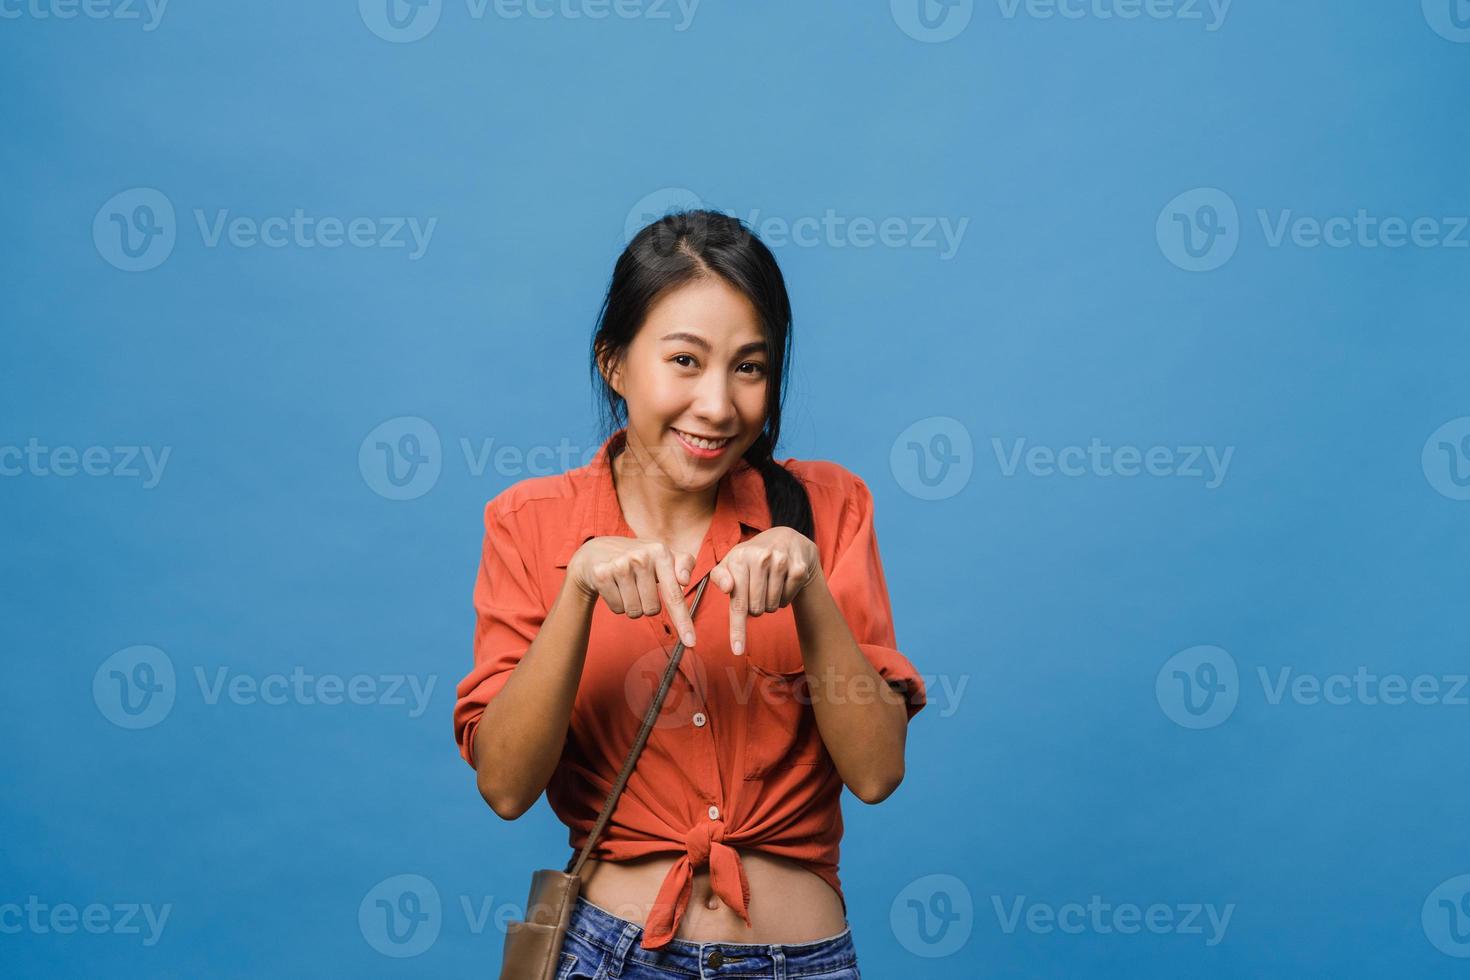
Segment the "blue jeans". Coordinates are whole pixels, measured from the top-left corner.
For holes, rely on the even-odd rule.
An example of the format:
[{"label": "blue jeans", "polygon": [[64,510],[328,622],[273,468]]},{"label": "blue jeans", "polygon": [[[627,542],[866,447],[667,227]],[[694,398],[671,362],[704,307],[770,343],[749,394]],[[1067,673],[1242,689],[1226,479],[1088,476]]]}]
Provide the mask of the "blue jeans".
[{"label": "blue jeans", "polygon": [[850,928],[833,937],[797,944],[766,944],[726,942],[698,942],[674,939],[658,950],[644,950],[640,945],[644,930],[639,924],[618,917],[578,896],[563,948],[557,980],[716,980],[798,980],[861,980]]}]

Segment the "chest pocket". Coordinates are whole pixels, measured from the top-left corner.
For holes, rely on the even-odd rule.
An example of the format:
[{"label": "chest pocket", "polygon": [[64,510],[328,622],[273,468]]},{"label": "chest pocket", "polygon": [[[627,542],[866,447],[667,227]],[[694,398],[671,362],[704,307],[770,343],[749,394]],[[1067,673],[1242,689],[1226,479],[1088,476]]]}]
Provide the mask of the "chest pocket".
[{"label": "chest pocket", "polygon": [[747,671],[745,778],[760,778],[777,771],[821,764],[825,751],[816,724],[810,684],[805,673],[793,612],[789,605],[775,613],[747,618],[747,651],[743,658]]}]

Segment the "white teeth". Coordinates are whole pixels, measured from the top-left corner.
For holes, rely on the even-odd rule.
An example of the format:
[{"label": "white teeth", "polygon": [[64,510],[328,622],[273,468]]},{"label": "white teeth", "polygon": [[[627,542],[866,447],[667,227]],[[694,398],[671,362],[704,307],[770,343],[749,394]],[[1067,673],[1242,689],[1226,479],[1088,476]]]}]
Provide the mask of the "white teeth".
[{"label": "white teeth", "polygon": [[681,430],[676,430],[683,438],[691,444],[699,448],[706,449],[714,449],[722,446],[729,441],[728,437],[724,439],[716,440],[708,440],[696,437]]}]

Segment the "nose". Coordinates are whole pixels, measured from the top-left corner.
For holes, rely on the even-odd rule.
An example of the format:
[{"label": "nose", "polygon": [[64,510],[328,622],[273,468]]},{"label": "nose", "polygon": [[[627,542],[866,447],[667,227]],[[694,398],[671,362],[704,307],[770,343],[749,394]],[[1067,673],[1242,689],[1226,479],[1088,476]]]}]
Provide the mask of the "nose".
[{"label": "nose", "polygon": [[695,414],[701,421],[716,431],[722,433],[727,431],[731,422],[736,416],[735,406],[731,394],[731,386],[728,378],[722,372],[710,371],[704,373],[699,382],[692,407]]}]

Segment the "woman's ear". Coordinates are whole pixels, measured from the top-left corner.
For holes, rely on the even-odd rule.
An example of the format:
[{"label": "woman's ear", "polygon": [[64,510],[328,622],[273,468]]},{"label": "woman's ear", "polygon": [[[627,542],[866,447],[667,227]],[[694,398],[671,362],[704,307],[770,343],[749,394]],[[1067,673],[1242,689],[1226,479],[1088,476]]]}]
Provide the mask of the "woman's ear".
[{"label": "woman's ear", "polygon": [[605,352],[600,351],[598,355],[598,362],[599,370],[609,387],[620,397],[625,397],[622,387],[622,375],[621,358],[617,358]]}]

